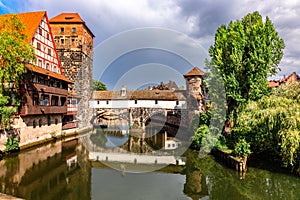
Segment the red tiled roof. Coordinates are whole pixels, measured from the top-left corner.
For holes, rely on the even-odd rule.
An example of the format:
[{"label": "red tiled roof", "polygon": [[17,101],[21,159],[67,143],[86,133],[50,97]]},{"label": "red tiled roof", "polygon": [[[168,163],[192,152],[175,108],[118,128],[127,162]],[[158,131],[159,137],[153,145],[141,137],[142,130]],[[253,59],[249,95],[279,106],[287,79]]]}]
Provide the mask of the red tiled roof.
[{"label": "red tiled roof", "polygon": [[83,24],[92,36],[95,37],[91,30],[87,27],[86,23],[82,19],[78,13],[62,13],[54,17],[49,20],[50,24],[66,24],[71,23],[69,24],[75,23],[79,23]]},{"label": "red tiled roof", "polygon": [[194,67],[192,70],[185,74],[184,73],[184,77],[193,76],[203,76],[204,74],[204,72],[197,67]]},{"label": "red tiled roof", "polygon": [[137,90],[133,91],[126,91],[126,95],[125,96],[121,96],[121,91],[94,91],[92,95],[92,99],[97,100],[110,100],[114,99],[125,100],[131,99],[129,100],[175,100],[173,101],[180,100],[185,100],[185,99],[184,95],[180,92],[173,91],[169,90]]},{"label": "red tiled roof", "polygon": [[15,15],[17,15],[20,20],[25,27],[24,32],[27,36],[27,43],[31,43],[30,42],[34,35],[41,21],[45,15],[46,13],[46,11],[37,11],[35,12],[30,12],[14,14],[5,14],[0,16],[1,17],[9,17]]},{"label": "red tiled roof", "polygon": [[51,19],[50,18],[50,23],[64,23],[62,22],[67,23],[84,23],[84,22],[81,17],[80,17],[78,13],[62,13],[56,16]]},{"label": "red tiled roof", "polygon": [[64,75],[55,73],[37,66],[35,66],[30,64],[26,64],[26,68],[31,71],[42,74],[50,76],[57,79],[65,81],[69,83],[74,83],[71,80],[67,79]]}]

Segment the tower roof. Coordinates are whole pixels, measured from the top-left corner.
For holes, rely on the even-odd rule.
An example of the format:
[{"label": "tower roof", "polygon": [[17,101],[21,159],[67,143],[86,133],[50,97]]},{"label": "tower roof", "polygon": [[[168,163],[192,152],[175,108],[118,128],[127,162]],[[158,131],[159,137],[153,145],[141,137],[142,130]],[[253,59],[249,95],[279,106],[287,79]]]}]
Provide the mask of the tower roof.
[{"label": "tower roof", "polygon": [[50,18],[50,23],[84,23],[84,22],[81,17],[80,17],[78,13],[62,13],[56,16],[51,19]]},{"label": "tower roof", "polygon": [[195,67],[187,73],[183,75],[184,77],[195,76],[203,76],[204,74],[204,72],[197,67]]},{"label": "tower roof", "polygon": [[87,26],[85,22],[80,16],[78,13],[62,13],[54,17],[49,20],[50,24],[83,24],[88,31],[92,36],[92,37],[96,37],[95,36],[92,32]]}]

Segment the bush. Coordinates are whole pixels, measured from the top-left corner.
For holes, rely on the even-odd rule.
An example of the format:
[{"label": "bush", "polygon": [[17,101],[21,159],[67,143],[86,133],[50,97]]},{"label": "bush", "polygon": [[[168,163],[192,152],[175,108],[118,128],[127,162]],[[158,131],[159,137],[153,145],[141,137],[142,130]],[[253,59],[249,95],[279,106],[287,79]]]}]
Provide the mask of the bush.
[{"label": "bush", "polygon": [[250,144],[244,139],[242,139],[238,141],[235,145],[234,150],[234,154],[239,157],[244,158],[249,157],[247,156],[251,154],[250,148]]},{"label": "bush", "polygon": [[13,137],[9,137],[7,140],[7,142],[5,144],[5,150],[8,151],[15,151],[19,150],[19,143],[20,139],[18,138]]}]

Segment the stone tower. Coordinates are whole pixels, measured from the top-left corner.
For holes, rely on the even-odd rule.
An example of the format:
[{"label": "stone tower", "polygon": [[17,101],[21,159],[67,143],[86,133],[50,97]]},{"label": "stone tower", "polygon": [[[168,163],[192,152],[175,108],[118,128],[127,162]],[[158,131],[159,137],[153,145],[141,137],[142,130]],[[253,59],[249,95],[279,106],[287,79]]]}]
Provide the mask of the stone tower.
[{"label": "stone tower", "polygon": [[90,125],[90,119],[92,115],[92,111],[89,107],[89,99],[91,95],[92,87],[92,77],[93,55],[93,43],[94,35],[79,15],[78,13],[63,13],[56,16],[50,20],[50,23],[57,50],[61,63],[64,75],[72,81],[74,82],[74,86],[69,86],[69,93],[74,95],[68,98],[73,101],[75,99],[77,103],[77,113],[75,113],[76,117],[79,121],[78,128],[83,128]]},{"label": "stone tower", "polygon": [[206,96],[205,89],[203,82],[203,80],[204,72],[197,67],[194,67],[192,70],[185,74],[184,73],[184,77],[186,81],[186,87],[187,107],[188,121],[192,120],[195,114],[206,111],[205,100]]}]

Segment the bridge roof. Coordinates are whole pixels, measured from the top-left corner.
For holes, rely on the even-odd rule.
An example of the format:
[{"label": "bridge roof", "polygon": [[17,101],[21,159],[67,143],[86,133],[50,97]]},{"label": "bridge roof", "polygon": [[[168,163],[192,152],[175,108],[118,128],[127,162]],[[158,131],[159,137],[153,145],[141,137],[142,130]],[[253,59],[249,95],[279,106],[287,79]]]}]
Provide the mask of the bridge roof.
[{"label": "bridge roof", "polygon": [[185,100],[184,91],[161,90],[160,90],[129,90],[131,91],[126,91],[125,97],[121,95],[121,91],[94,91],[92,95],[92,99],[95,100],[146,100],[166,100],[172,101],[181,100]]}]

